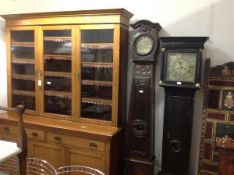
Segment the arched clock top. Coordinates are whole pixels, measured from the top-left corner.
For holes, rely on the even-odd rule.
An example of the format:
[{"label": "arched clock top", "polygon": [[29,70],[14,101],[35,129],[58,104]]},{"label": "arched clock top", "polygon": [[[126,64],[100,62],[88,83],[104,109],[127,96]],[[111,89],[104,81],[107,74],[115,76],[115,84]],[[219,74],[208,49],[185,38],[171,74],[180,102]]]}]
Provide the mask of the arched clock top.
[{"label": "arched clock top", "polygon": [[158,33],[161,29],[161,25],[158,23],[154,23],[148,20],[140,20],[134,23],[135,24],[130,24],[130,25],[133,29],[137,29],[137,27],[139,31],[144,32],[151,31],[149,30],[155,29],[156,33],[158,30]]},{"label": "arched clock top", "polygon": [[159,32],[161,28],[160,24],[158,23],[152,23],[151,21],[145,20],[140,20],[131,25],[132,29],[131,28],[130,35],[131,35],[130,42],[130,58],[135,62],[155,62],[156,60],[156,56],[159,50]]}]

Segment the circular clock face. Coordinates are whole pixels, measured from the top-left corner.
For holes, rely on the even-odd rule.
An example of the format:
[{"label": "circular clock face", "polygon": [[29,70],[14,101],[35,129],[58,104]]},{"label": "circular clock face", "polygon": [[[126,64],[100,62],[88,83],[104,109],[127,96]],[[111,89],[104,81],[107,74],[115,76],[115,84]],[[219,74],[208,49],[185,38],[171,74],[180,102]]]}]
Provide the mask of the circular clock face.
[{"label": "circular clock face", "polygon": [[153,49],[154,45],[154,41],[151,37],[144,35],[140,36],[135,40],[134,46],[137,53],[137,54],[142,55],[146,55],[150,53]]},{"label": "circular clock face", "polygon": [[186,82],[190,82],[190,83],[195,81],[196,63],[197,57],[196,53],[169,53],[167,56],[167,64],[166,79],[167,81]]}]

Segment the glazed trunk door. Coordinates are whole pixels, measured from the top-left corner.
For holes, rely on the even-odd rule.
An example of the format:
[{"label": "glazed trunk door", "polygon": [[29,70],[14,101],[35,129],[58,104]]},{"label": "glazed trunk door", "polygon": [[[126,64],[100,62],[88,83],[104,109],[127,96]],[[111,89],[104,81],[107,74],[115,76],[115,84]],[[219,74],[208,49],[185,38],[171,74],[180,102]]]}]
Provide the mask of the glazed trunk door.
[{"label": "glazed trunk door", "polygon": [[39,64],[38,51],[38,37],[39,27],[11,27],[13,28],[8,28],[7,33],[7,41],[8,73],[8,87],[11,87],[8,91],[8,106],[15,107],[20,104],[24,104],[26,108],[25,114],[30,114],[37,115],[39,112],[39,105],[38,93],[39,89],[37,85],[38,77]]},{"label": "glazed trunk door", "polygon": [[42,28],[42,48],[43,52],[41,66],[42,69],[41,74],[41,84],[38,86],[41,86],[41,98],[42,96],[41,104],[41,115],[46,117],[59,118],[70,120],[72,120],[73,112],[73,94],[74,90],[73,83],[74,73],[73,62],[75,54],[74,53],[74,41],[73,39],[75,30],[73,26],[47,26]]},{"label": "glazed trunk door", "polygon": [[119,35],[119,27],[114,25],[85,25],[80,27],[80,39],[79,44],[80,56],[80,63],[78,63],[77,70],[80,80],[77,84],[81,88],[78,91],[78,97],[80,106],[78,107],[79,111],[77,111],[80,117],[80,121],[91,123],[102,124],[112,126],[117,126],[118,104],[118,88],[119,66],[118,59],[119,61],[119,53],[117,53],[119,45],[118,37]]}]

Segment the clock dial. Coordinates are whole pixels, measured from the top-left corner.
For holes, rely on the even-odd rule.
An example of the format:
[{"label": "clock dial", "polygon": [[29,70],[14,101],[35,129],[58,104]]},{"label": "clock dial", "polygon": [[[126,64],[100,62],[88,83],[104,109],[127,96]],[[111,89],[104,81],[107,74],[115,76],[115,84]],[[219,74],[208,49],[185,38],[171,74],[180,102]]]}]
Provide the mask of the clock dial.
[{"label": "clock dial", "polygon": [[166,80],[168,81],[187,82],[194,82],[195,80],[196,63],[197,57],[196,53],[168,53],[167,58],[167,65]]},{"label": "clock dial", "polygon": [[135,40],[134,46],[137,53],[137,54],[142,55],[146,55],[150,53],[153,49],[154,45],[154,42],[152,38],[148,36],[143,35],[139,37]]}]

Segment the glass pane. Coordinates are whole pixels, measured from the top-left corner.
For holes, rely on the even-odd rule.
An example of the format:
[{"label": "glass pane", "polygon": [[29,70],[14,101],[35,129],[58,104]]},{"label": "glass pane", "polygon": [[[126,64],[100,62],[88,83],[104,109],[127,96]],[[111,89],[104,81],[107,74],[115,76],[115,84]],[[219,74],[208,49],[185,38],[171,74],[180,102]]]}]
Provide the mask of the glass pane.
[{"label": "glass pane", "polygon": [[45,111],[49,113],[53,113],[65,115],[71,115],[71,100],[70,98],[55,96],[45,96]]},{"label": "glass pane", "polygon": [[30,45],[23,45],[26,44],[22,42],[22,46],[20,42],[14,42],[12,45],[11,50],[12,58],[12,62],[15,63],[21,64],[26,63],[31,64],[29,63],[33,64],[34,62],[34,48],[32,47],[26,47]]},{"label": "glass pane", "polygon": [[34,81],[26,80],[22,80],[14,79],[13,83],[12,81],[12,85],[14,88],[12,89],[17,90],[22,90],[31,91],[35,91],[35,83]]},{"label": "glass pane", "polygon": [[22,31],[12,31],[11,34],[12,41],[15,42],[13,41],[20,42],[34,42],[34,31],[26,30]]},{"label": "glass pane", "polygon": [[34,77],[35,71],[34,65],[26,64],[14,64],[13,62],[12,67],[12,74],[18,74],[33,75]]},{"label": "glass pane", "polygon": [[53,41],[45,41],[44,46],[45,46],[44,49],[45,54],[57,54],[66,55],[70,55],[71,51],[71,43],[63,42],[56,42],[55,40],[53,44]]},{"label": "glass pane", "polygon": [[44,64],[45,68],[44,66],[45,71],[61,72],[71,72],[71,61],[69,60],[70,61],[64,60],[46,60],[45,59]]},{"label": "glass pane", "polygon": [[20,104],[24,103],[26,107],[26,109],[35,110],[35,72],[34,49],[34,31],[32,30],[28,30],[24,31],[12,31],[11,34],[11,59],[12,67],[11,65],[12,81],[12,106],[14,107]]},{"label": "glass pane", "polygon": [[87,80],[107,81],[111,82],[112,80],[112,69],[104,68],[95,68],[91,67],[87,68],[88,67],[82,67],[82,71],[81,69],[82,75],[81,73],[82,79]]},{"label": "glass pane", "polygon": [[14,107],[20,104],[24,104],[26,109],[33,110],[35,110],[35,97],[23,95],[14,95],[13,93],[12,100],[12,104]]},{"label": "glass pane", "polygon": [[45,90],[49,90],[62,91],[71,92],[71,78],[54,77],[52,76],[45,76]]},{"label": "glass pane", "polygon": [[94,62],[111,63],[113,62],[112,57],[113,59],[113,52],[112,48],[103,49],[99,49],[93,50],[95,49],[88,48],[88,44],[83,44],[82,53],[81,51],[82,56],[81,56],[83,64],[87,62],[91,64],[90,62]]},{"label": "glass pane", "polygon": [[111,106],[103,105],[87,104],[83,103],[81,106],[81,116],[84,118],[89,118],[94,119],[105,120],[110,121],[111,119]]},{"label": "glass pane", "polygon": [[113,29],[107,29],[95,30],[91,29],[89,30],[82,30],[81,37],[81,42],[84,43],[113,43]]},{"label": "glass pane", "polygon": [[104,30],[82,30],[81,33],[81,80],[82,78],[81,85],[81,117],[95,119],[111,121],[112,103],[112,85],[113,63],[113,29],[106,29]]},{"label": "glass pane", "polygon": [[45,112],[66,115],[71,115],[71,89],[72,85],[71,80],[71,53],[72,47],[71,34],[71,30],[45,30],[44,33],[44,88],[45,92],[44,105]]},{"label": "glass pane", "polygon": [[91,97],[98,98],[107,99],[111,100],[112,98],[112,87],[99,86],[87,85],[82,85],[82,91],[81,89],[82,93],[81,96],[84,97]]},{"label": "glass pane", "polygon": [[55,31],[57,30],[52,30],[50,31],[44,31],[44,53],[47,54],[56,54],[67,55],[71,55],[71,30],[61,30]]}]

